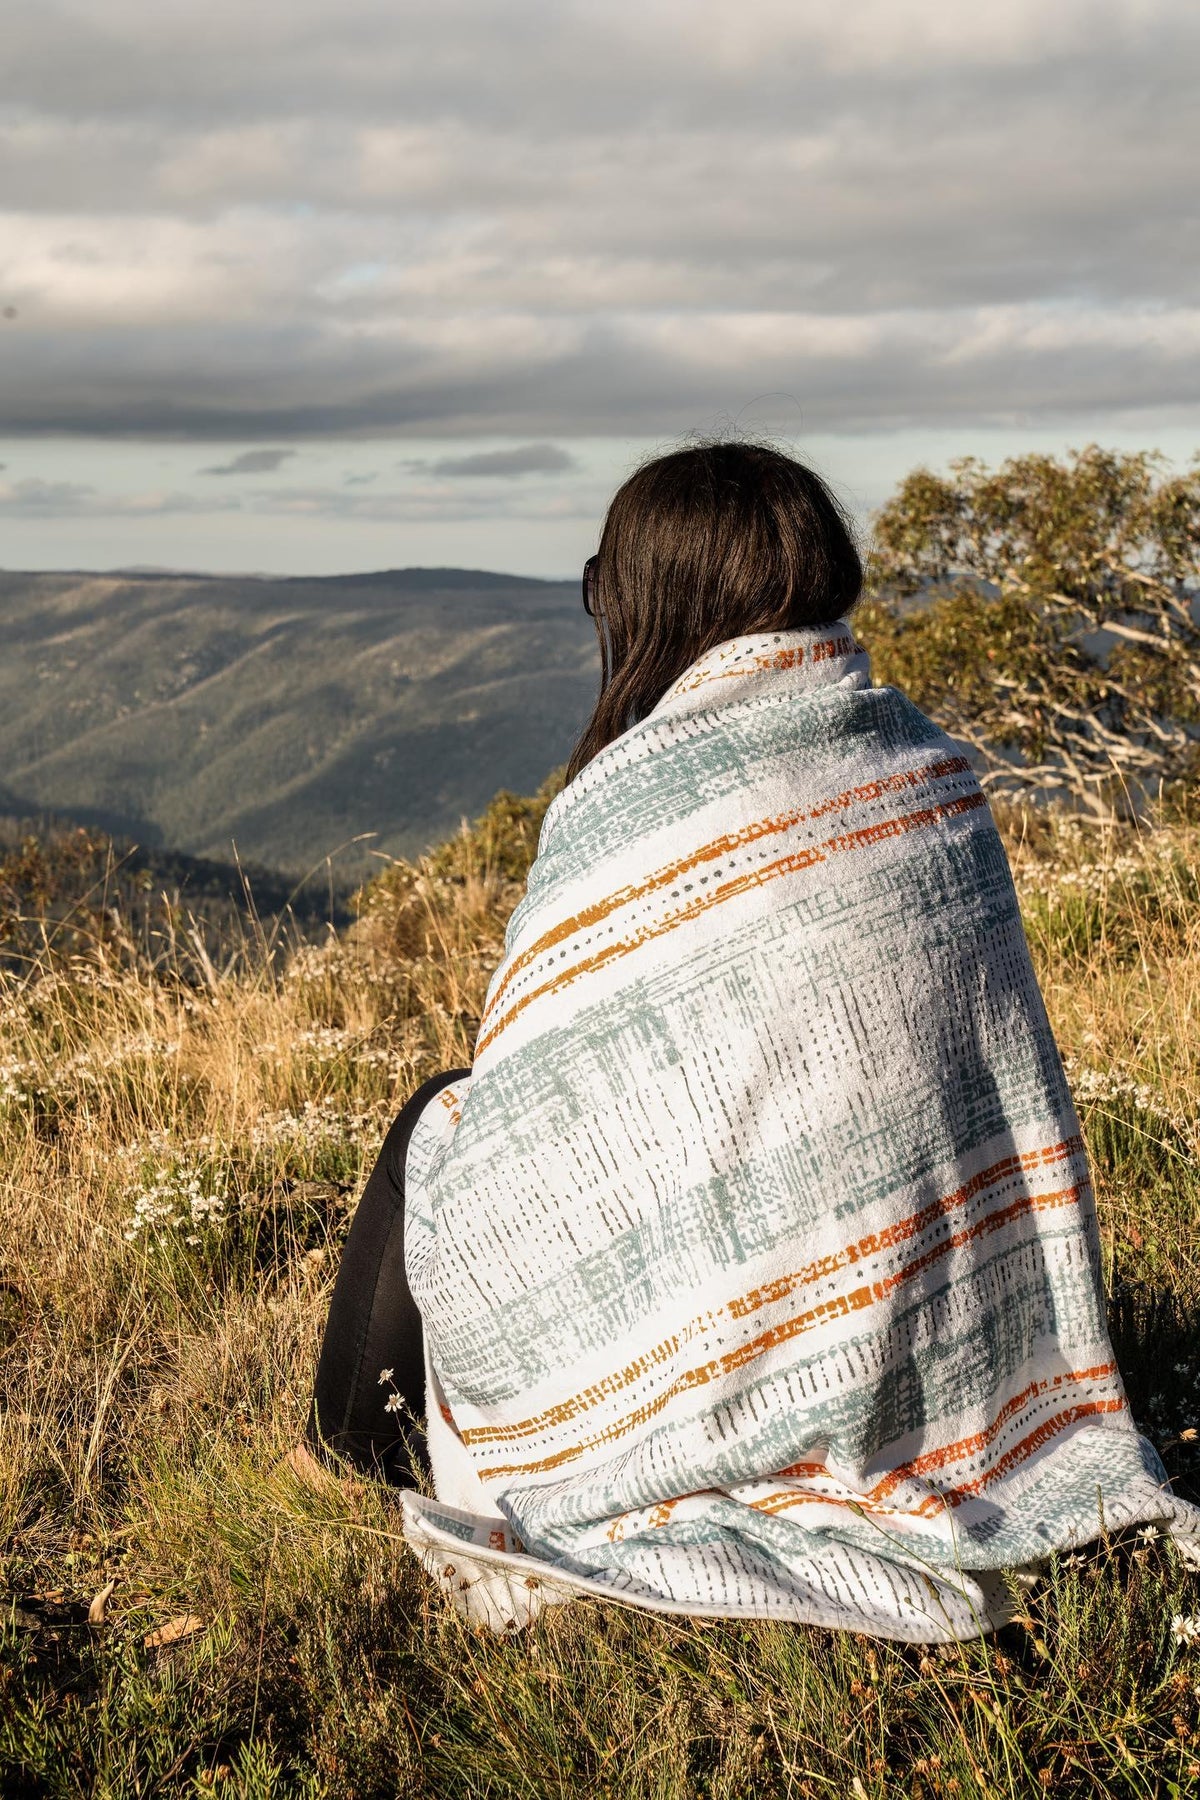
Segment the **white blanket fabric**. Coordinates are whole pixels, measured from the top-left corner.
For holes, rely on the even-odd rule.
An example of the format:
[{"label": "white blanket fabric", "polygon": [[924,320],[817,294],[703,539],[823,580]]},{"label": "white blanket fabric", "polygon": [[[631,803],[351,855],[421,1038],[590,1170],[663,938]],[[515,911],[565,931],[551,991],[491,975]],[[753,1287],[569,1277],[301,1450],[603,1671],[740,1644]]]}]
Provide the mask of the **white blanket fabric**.
[{"label": "white blanket fabric", "polygon": [[698,658],[645,719],[607,747],[553,801],[485,1003],[470,1076],[435,1093],[413,1132],[407,1160],[406,1263],[427,1332],[437,1501],[411,1502],[421,1545],[476,1547],[489,1567],[668,1611],[802,1619],[919,1641],[971,1636],[1000,1623],[1010,1608],[1001,1574],[1130,1522],[1159,1521],[1195,1556],[1200,1512],[1172,1495],[1159,1457],[1132,1422],[1106,1327],[1088,1157],[1030,960],[1008,864],[985,799],[961,749],[893,688],[871,686],[867,656],[844,621],[832,627],[734,638]]}]

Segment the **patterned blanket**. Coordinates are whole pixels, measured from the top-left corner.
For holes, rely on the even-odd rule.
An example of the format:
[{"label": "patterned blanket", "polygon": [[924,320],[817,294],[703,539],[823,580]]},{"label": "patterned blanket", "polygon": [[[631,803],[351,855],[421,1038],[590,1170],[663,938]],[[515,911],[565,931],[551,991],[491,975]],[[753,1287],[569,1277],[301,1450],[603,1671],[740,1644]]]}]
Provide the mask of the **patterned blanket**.
[{"label": "patterned blanket", "polygon": [[1200,1545],[1200,1511],[1172,1495],[1159,1456],[1132,1421],[1106,1327],[1094,1206],[1081,1130],[1031,963],[1008,863],[983,793],[962,750],[896,689],[871,686],[867,656],[846,624],[733,638],[709,651],[554,798],[486,1000],[470,1075],[432,1096],[408,1149],[406,1255],[446,1421],[478,1476],[486,1506],[415,1502],[435,1543],[489,1546],[492,1563],[562,1572],[571,1586],[673,1611],[798,1618],[922,1642],[977,1634],[1008,1615],[999,1573],[1134,1522],[1161,1521],[1191,1561]]}]

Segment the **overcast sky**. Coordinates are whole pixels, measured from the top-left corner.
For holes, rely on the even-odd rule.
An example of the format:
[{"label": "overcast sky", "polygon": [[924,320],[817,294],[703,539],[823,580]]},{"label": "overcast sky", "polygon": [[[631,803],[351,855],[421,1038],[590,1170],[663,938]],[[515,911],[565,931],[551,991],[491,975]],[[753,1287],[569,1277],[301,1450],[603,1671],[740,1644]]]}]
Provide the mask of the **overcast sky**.
[{"label": "overcast sky", "polygon": [[236,0],[5,0],[0,162],[0,563],[11,568],[157,563],[212,569],[334,570],[432,562],[565,574],[590,551],[611,488],[644,453],[690,432],[772,431],[824,470],[863,516],[913,462],[1083,444],[1160,445],[1181,462],[1200,444],[1200,8],[1188,0],[842,0],[505,0]]}]

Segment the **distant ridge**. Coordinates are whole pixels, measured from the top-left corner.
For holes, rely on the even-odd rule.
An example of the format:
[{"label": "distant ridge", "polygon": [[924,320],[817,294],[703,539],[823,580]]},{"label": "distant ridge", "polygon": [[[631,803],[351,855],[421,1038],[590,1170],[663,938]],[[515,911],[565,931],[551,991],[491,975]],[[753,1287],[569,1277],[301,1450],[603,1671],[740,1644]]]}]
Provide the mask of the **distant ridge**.
[{"label": "distant ridge", "polygon": [[565,584],[535,577],[519,576],[450,567],[413,567],[333,576],[306,576],[268,577],[262,578],[290,582],[332,582],[348,587],[389,583],[408,591],[439,591],[450,587],[469,586],[476,590],[560,588]]},{"label": "distant ridge", "polygon": [[594,628],[581,608],[577,584],[475,570],[415,567],[339,576],[236,576],[164,571],[0,571],[0,810],[20,817],[49,810],[144,845],[227,862],[233,853],[287,873],[302,873],[328,855],[346,880],[379,866],[379,856],[412,855],[442,840],[504,787],[528,794],[566,757],[594,702],[600,668]]},{"label": "distant ridge", "polygon": [[547,587],[564,585],[546,578],[514,575],[448,566],[417,566],[331,575],[281,574],[253,571],[220,574],[155,565],[130,565],[102,571],[82,569],[41,570],[0,569],[0,579],[15,577],[32,580],[70,576],[93,579],[143,580],[150,579],[181,579],[204,582],[232,581],[281,583],[296,582],[329,582],[345,585],[372,583],[388,583],[407,588],[474,586],[482,590],[494,587]]}]

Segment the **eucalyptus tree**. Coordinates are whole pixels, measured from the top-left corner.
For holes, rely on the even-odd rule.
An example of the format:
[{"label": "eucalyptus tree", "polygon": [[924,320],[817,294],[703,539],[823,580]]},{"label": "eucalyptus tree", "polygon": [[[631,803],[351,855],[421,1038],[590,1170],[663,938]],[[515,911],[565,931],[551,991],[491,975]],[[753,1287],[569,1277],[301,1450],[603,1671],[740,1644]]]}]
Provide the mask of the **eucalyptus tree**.
[{"label": "eucalyptus tree", "polygon": [[1092,445],[1059,458],[1032,454],[1011,458],[993,470],[974,457],[956,460],[945,477],[918,467],[875,518],[868,593],[855,625],[871,647],[877,680],[895,682],[980,756],[984,784],[1067,799],[1099,817],[1140,812],[1151,794],[1185,795],[1200,778],[1200,455],[1185,473],[1171,473],[1157,452],[1117,453]]}]

